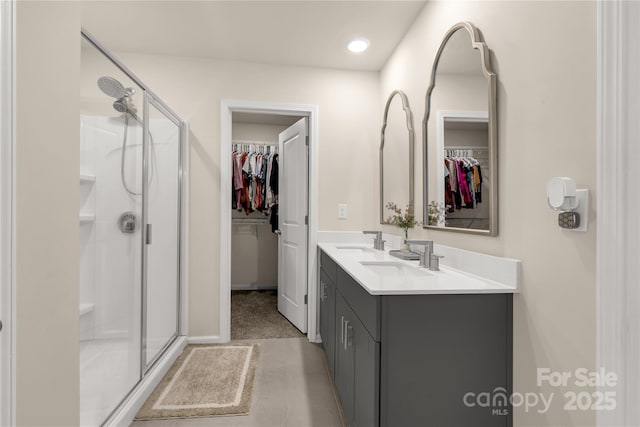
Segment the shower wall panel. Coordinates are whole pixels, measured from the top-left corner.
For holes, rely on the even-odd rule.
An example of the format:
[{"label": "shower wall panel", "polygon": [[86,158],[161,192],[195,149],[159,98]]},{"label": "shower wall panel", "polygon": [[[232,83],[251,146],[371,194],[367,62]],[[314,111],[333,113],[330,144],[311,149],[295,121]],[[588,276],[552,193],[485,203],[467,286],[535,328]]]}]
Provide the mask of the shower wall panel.
[{"label": "shower wall panel", "polygon": [[[82,137],[81,146],[81,170],[83,174],[94,175],[95,223],[81,229],[81,303],[94,304],[96,316],[95,338],[126,338],[130,331],[139,334],[140,325],[141,233],[142,195],[130,195],[123,188],[120,170],[124,125],[122,117],[81,116]],[[157,224],[178,229],[177,209],[161,209],[163,202],[177,201],[178,185],[162,185],[176,181],[176,176],[162,176],[161,171],[173,170],[177,174],[177,144],[174,125],[168,120],[156,119],[150,121],[150,131],[154,138],[150,166],[149,202],[156,205],[154,219]],[[126,181],[130,189],[136,193],[142,193],[142,126],[130,119],[127,139],[124,168]],[[151,280],[169,280],[173,289],[177,286],[176,257],[177,233],[173,233],[170,241],[158,242],[158,250],[154,251],[154,271]],[[119,228],[118,219],[124,212],[133,212],[138,220],[134,233],[123,233]],[[176,305],[175,292],[166,292],[172,308]],[[154,311],[168,304],[157,304],[148,308]],[[132,320],[130,313],[137,313]],[[175,319],[167,321],[175,325]]]},{"label": "shower wall panel", "polygon": [[[94,169],[95,217],[93,224],[82,228],[93,230],[94,246],[80,247],[84,251],[81,266],[93,265],[93,268],[86,267],[86,274],[81,276],[81,302],[94,304],[95,318],[94,335],[96,339],[117,338],[126,338],[133,334],[139,334],[139,304],[141,241],[139,229],[130,234],[121,233],[118,224],[118,217],[125,212],[134,212],[139,219],[141,212],[141,202],[124,190],[121,180],[120,169],[124,124],[121,118],[93,116],[82,116],[83,139],[81,144],[85,147],[82,158],[88,165],[92,164]],[[142,127],[130,120],[127,138],[125,177],[130,188],[138,192],[141,184],[141,151]],[[93,301],[86,301],[83,296],[93,295]]]}]

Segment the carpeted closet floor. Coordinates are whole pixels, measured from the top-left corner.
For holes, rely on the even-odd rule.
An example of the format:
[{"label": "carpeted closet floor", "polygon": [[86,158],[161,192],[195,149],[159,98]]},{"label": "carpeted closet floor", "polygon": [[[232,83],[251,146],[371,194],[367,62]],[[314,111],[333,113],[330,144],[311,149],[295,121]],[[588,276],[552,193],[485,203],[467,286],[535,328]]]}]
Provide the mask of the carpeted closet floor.
[{"label": "carpeted closet floor", "polygon": [[267,290],[265,291],[232,291],[231,298],[231,340],[283,338],[291,338],[305,336],[283,316],[277,311],[277,290]]}]

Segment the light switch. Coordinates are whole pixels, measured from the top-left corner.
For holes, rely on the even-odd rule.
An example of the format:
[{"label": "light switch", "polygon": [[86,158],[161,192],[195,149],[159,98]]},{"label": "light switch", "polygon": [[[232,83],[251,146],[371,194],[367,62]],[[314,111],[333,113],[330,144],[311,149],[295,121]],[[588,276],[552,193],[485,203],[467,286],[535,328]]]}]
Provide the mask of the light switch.
[{"label": "light switch", "polygon": [[348,209],[347,204],[338,204],[338,219],[347,219],[348,215]]}]

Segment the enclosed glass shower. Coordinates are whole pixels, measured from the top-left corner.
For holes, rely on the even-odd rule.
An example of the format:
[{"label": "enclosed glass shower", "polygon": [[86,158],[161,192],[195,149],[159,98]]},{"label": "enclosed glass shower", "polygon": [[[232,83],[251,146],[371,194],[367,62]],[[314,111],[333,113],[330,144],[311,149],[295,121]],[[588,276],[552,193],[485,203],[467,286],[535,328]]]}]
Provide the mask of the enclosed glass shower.
[{"label": "enclosed glass shower", "polygon": [[111,55],[89,34],[83,30],[81,55],[80,170],[80,308],[80,421],[83,426],[102,425],[112,416],[181,335],[181,297],[184,214],[182,204],[186,125],[134,75]]}]

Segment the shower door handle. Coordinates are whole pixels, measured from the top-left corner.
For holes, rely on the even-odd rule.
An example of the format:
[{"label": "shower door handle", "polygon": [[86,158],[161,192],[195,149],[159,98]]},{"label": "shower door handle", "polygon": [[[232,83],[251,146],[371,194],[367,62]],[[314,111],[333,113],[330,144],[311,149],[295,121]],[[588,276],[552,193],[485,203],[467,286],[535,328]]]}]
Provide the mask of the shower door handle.
[{"label": "shower door handle", "polygon": [[147,224],[146,227],[146,243],[147,245],[151,245],[152,243],[152,224]]}]

